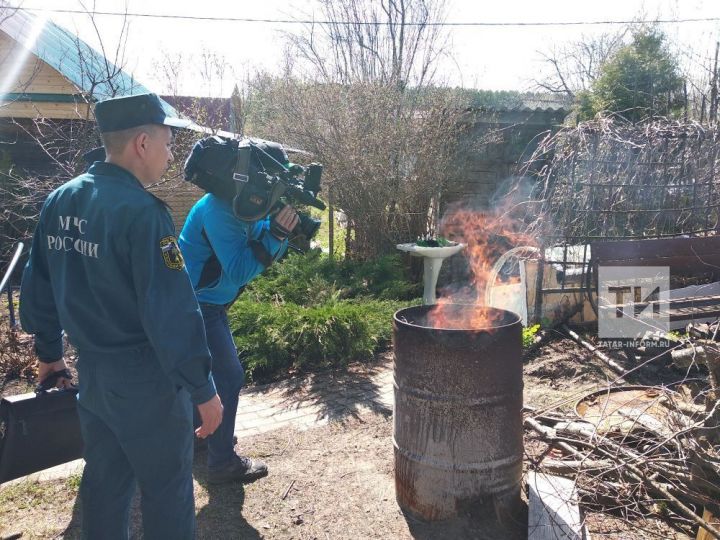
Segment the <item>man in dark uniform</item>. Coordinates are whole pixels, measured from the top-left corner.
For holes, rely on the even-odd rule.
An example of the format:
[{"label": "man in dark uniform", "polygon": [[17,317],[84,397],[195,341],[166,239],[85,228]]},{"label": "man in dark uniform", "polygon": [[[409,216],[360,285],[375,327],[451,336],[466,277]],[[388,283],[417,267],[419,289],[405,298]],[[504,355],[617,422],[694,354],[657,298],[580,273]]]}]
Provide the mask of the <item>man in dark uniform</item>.
[{"label": "man in dark uniform", "polygon": [[[23,328],[34,335],[41,382],[54,372],[64,370],[62,335],[64,330],[78,352],[79,395],[78,409],[85,446],[85,467],[80,490],[83,538],[128,538],[130,501],[138,483],[142,497],[144,537],[148,539],[194,538],[195,522],[192,475],[192,405],[197,404],[203,424],[195,431],[201,439],[213,433],[222,419],[222,409],[211,374],[211,362],[201,314],[176,241],[170,215],[163,203],[144,189],[161,178],[172,158],[172,133],[169,126],[182,127],[190,123],[167,116],[157,95],[146,94],[98,102],[95,113],[107,155],[105,162],[95,162],[86,173],[55,189],[43,206],[22,282],[20,311]],[[67,385],[68,379],[61,378],[58,385]]]}]

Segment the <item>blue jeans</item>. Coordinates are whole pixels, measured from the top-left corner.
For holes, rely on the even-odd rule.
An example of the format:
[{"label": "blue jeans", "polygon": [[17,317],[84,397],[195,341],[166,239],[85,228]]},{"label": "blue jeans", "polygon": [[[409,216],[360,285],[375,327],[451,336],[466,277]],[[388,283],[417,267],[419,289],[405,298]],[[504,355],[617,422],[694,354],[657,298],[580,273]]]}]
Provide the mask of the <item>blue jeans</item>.
[{"label": "blue jeans", "polygon": [[218,428],[208,439],[208,451],[207,464],[209,469],[219,469],[233,461],[234,453],[233,438],[240,391],[244,385],[245,377],[243,368],[238,356],[229,326],[226,310],[223,305],[200,304],[203,316],[208,345],[212,358],[212,372],[218,395],[224,407],[222,421]]},{"label": "blue jeans", "polygon": [[193,539],[195,532],[195,518],[192,473],[192,407],[189,394],[176,386],[164,372],[150,346],[120,353],[99,354],[79,351],[78,371],[79,376],[78,412],[84,443],[85,466],[80,489],[82,508],[82,539],[125,539],[129,538],[129,515],[131,500],[138,485],[140,489],[144,539]]}]

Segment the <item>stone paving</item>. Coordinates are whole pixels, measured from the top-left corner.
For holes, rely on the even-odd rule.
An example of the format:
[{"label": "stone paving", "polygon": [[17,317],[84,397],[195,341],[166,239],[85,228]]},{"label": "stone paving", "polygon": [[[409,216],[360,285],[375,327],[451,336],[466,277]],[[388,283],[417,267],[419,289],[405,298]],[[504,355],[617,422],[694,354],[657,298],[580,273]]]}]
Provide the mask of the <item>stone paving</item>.
[{"label": "stone paving", "polygon": [[291,425],[304,429],[370,411],[391,414],[393,397],[392,376],[391,364],[386,364],[359,372],[340,373],[336,372],[312,376],[299,380],[290,380],[275,384],[252,388],[242,393],[235,426],[235,433],[240,438]]},{"label": "stone paving", "polygon": [[[302,430],[370,412],[388,415],[392,414],[393,394],[392,361],[387,359],[371,365],[355,366],[346,371],[335,371],[288,379],[282,382],[246,388],[241,392],[235,426],[235,433],[239,439],[292,425]],[[4,486],[29,480],[45,481],[81,473],[84,461],[80,459],[2,484]]]}]

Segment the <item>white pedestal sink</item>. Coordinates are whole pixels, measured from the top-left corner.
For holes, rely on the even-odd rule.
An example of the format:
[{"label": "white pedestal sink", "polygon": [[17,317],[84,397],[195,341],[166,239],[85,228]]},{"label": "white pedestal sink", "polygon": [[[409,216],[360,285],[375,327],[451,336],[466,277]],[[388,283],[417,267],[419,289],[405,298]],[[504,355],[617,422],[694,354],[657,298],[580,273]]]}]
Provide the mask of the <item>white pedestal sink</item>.
[{"label": "white pedestal sink", "polygon": [[424,305],[436,304],[436,296],[435,292],[439,274],[443,260],[457,253],[463,249],[466,245],[459,243],[454,243],[453,245],[441,247],[431,247],[419,246],[415,243],[397,244],[396,249],[409,253],[410,255],[424,258],[424,268],[423,281],[424,285],[423,302]]}]

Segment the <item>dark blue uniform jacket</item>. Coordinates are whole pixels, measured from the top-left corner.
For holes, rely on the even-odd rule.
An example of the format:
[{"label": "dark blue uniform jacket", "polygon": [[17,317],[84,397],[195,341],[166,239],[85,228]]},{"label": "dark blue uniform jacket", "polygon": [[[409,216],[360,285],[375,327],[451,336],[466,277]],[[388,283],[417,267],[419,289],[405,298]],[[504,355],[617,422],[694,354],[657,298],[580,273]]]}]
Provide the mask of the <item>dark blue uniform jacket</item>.
[{"label": "dark blue uniform jacket", "polygon": [[145,190],[139,181],[127,170],[110,163],[95,162],[86,173],[65,184],[50,194],[43,207],[22,281],[20,310],[23,329],[35,335],[36,351],[41,361],[52,362],[62,358],[62,329],[79,351],[81,358],[126,352],[131,356],[151,347],[164,371],[175,383],[188,391],[194,403],[204,403],[215,395],[215,386],[210,373],[211,361],[207,346],[201,313],[174,236],[174,228],[168,211],[161,201]]}]

